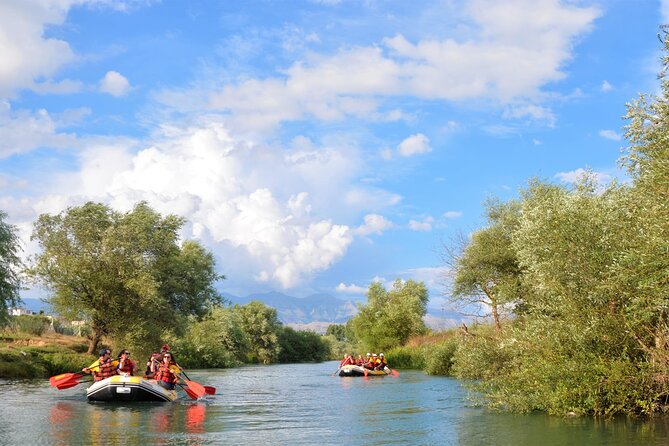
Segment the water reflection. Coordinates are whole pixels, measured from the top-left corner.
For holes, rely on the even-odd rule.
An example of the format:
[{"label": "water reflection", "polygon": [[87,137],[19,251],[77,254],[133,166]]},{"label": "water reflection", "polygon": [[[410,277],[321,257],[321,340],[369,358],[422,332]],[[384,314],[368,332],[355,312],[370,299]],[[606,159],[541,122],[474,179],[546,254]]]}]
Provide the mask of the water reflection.
[{"label": "water reflection", "polygon": [[179,444],[192,445],[205,445],[204,439],[207,410],[207,402],[146,403],[120,404],[61,401],[52,406],[49,413],[50,445],[101,444],[117,445],[126,444],[145,444],[148,439],[150,444],[161,445],[173,444],[177,438]]},{"label": "water reflection", "polygon": [[336,363],[247,367],[228,370],[188,371],[193,380],[217,387],[220,392],[204,401],[193,401],[184,396],[173,403],[87,403],[82,387],[57,391],[43,381],[21,382],[0,381],[0,445],[112,445],[135,444],[145,445],[296,444],[343,445],[358,439],[365,441],[377,439],[385,444],[452,445],[543,445],[643,445],[656,446],[669,444],[669,418],[662,417],[646,422],[627,419],[600,421],[585,418],[565,419],[540,415],[516,415],[492,412],[468,406],[465,401],[466,394],[457,380],[430,376],[417,371],[401,371],[400,378],[343,378],[331,376]]}]

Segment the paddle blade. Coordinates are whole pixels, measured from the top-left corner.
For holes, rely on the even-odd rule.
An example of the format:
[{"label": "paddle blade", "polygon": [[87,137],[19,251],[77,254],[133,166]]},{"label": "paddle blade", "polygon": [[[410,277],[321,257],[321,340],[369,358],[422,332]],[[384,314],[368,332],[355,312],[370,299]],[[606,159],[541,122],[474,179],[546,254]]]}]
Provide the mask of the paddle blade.
[{"label": "paddle blade", "polygon": [[187,386],[186,390],[190,397],[191,393],[192,392],[195,396],[194,400],[205,395],[206,393],[206,389],[200,384],[196,382],[187,380],[185,382]]},{"label": "paddle blade", "polygon": [[80,373],[66,373],[58,375],[49,378],[50,385],[56,387],[61,383],[70,382],[68,381],[76,380],[83,377],[84,375]]},{"label": "paddle blade", "polygon": [[363,372],[365,377],[369,376],[368,375],[368,371],[365,367],[363,370]]},{"label": "paddle blade", "polygon": [[391,372],[394,377],[398,377],[400,374],[397,370],[393,369],[391,369]]},{"label": "paddle blade", "polygon": [[212,386],[204,386],[205,390],[205,393],[209,395],[215,395],[216,393],[216,388]]},{"label": "paddle blade", "polygon": [[58,390],[62,390],[73,387],[81,383],[77,380],[72,380],[74,381],[70,381],[62,382],[59,384],[55,386]]}]

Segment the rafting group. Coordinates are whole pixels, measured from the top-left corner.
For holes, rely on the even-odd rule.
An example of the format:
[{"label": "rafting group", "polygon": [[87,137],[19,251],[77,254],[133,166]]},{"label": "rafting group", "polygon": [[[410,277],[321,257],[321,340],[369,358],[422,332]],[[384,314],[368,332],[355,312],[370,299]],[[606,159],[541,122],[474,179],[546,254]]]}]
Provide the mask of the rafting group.
[{"label": "rafting group", "polygon": [[137,365],[130,357],[130,352],[126,349],[121,350],[117,358],[112,360],[110,349],[104,348],[100,350],[98,359],[79,373],[67,373],[55,376],[50,378],[50,384],[60,390],[72,387],[80,383],[79,379],[90,373],[93,378],[93,384],[87,390],[87,398],[92,401],[172,401],[177,398],[176,386],[180,386],[192,399],[197,399],[207,394],[215,394],[215,388],[208,386],[204,386],[189,379],[185,372],[177,363],[168,345],[164,344],[159,353],[153,353],[148,360],[143,375],[138,375]]},{"label": "rafting group", "polygon": [[367,353],[364,358],[358,354],[357,359],[351,354],[344,354],[343,358],[340,362],[338,370],[334,373],[340,376],[377,376],[392,375],[396,377],[400,374],[395,370],[389,368],[383,353],[378,354],[374,353]]}]

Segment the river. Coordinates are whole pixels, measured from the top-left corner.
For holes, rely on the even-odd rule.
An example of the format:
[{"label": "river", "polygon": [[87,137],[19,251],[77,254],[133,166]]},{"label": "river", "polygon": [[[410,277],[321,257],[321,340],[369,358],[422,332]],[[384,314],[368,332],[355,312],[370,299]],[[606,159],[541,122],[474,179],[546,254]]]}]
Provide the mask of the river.
[{"label": "river", "polygon": [[390,444],[431,445],[540,445],[544,446],[585,445],[669,445],[669,418],[661,417],[648,421],[619,418],[611,420],[548,417],[542,414],[519,415],[493,412],[468,404],[466,392],[457,380],[426,375],[419,371],[400,370],[400,377],[341,378],[332,376],[337,367],[336,362],[244,367],[235,369],[190,371],[190,379],[216,387],[219,394],[195,402],[183,394],[176,402],[122,404],[90,403],[86,401],[84,384],[61,391],[49,387],[47,380],[31,381],[0,381],[0,445],[152,445],[285,444],[308,445]]}]

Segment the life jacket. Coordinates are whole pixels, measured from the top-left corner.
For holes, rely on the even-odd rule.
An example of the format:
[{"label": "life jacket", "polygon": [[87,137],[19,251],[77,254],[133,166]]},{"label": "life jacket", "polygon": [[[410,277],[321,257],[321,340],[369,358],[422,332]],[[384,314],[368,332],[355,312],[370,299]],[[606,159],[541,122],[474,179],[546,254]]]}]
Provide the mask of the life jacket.
[{"label": "life jacket", "polygon": [[170,384],[174,384],[177,382],[177,378],[175,374],[172,370],[170,366],[167,366],[162,363],[159,366],[155,376],[156,380],[165,382]]},{"label": "life jacket", "polygon": [[107,378],[117,374],[118,361],[112,361],[110,357],[107,360],[103,361],[98,360],[97,371],[93,373],[95,381],[100,381]]},{"label": "life jacket", "polygon": [[120,360],[119,362],[118,371],[132,375],[134,374],[135,367],[135,363],[131,360],[127,359],[124,363],[123,367],[120,366]]}]

